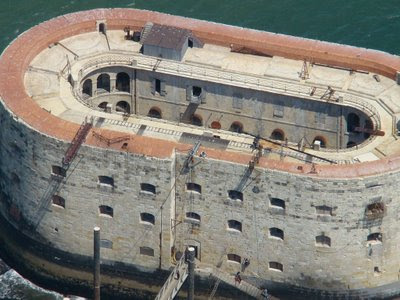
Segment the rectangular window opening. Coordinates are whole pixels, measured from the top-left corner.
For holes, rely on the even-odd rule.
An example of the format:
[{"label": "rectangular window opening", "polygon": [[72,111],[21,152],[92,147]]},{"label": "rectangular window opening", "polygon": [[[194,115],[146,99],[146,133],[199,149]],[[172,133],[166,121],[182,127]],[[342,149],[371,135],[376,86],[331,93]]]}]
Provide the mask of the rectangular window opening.
[{"label": "rectangular window opening", "polygon": [[53,165],[52,168],[52,175],[58,176],[61,177],[66,177],[66,171],[63,167],[55,165]]},{"label": "rectangular window opening", "polygon": [[149,247],[140,247],[140,254],[142,255],[149,256],[153,257],[154,255],[154,249],[153,249]]},{"label": "rectangular window opening", "polygon": [[202,88],[197,86],[193,86],[192,89],[192,96],[195,97],[200,97],[202,93]]},{"label": "rectangular window opening", "polygon": [[159,94],[161,94],[161,80],[157,79],[155,79],[155,91]]}]

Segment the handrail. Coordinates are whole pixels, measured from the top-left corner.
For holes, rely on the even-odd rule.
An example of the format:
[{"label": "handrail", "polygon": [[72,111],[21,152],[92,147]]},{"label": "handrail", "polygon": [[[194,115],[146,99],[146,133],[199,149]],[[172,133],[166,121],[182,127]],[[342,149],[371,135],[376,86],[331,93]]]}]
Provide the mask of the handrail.
[{"label": "handrail", "polygon": [[[338,90],[338,94],[343,97],[343,101],[339,102],[337,97],[330,99],[321,99],[327,89],[327,86],[317,85],[307,85],[292,81],[266,75],[262,76],[243,73],[244,72],[222,70],[208,66],[198,66],[183,62],[177,62],[166,60],[159,61],[155,58],[135,53],[128,54],[116,51],[112,51],[105,54],[101,54],[80,58],[73,63],[75,63],[84,59],[89,61],[83,64],[79,71],[77,80],[78,84],[74,89],[79,89],[80,83],[84,76],[95,69],[108,66],[115,65],[131,67],[152,71],[155,64],[158,62],[157,72],[172,74],[185,77],[196,78],[210,81],[210,79],[225,84],[232,85],[270,92],[284,94],[324,102],[331,102],[337,105],[348,106],[357,108],[367,113],[374,122],[377,130],[381,129],[381,122],[379,114],[376,108],[366,101],[348,91]],[[75,94],[81,102],[86,103],[76,90]],[[365,95],[362,97],[374,100],[374,98]]]}]

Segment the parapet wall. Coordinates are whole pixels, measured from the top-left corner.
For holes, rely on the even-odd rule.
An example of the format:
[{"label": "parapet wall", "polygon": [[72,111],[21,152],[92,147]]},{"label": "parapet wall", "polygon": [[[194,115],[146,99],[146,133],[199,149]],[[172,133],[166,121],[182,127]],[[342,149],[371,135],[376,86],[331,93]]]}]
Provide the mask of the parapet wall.
[{"label": "parapet wall", "polygon": [[[24,74],[29,64],[38,53],[51,44],[73,35],[96,30],[96,20],[105,20],[109,29],[122,29],[127,26],[138,29],[142,27],[147,21],[190,29],[202,39],[207,42],[226,45],[253,47],[271,55],[280,55],[291,58],[301,59],[305,58],[313,62],[326,63],[347,68],[371,71],[393,78],[400,67],[400,61],[398,57],[381,52],[305,39],[218,24],[159,13],[132,9],[100,9],[65,15],[40,24],[34,27],[17,38],[4,52],[0,60],[0,74],[3,79],[0,83],[0,95],[10,110],[29,125],[46,134],[65,140],[71,140],[78,129],[78,125],[58,118],[41,109],[26,93],[23,81]],[[400,168],[400,159],[388,157],[379,161],[348,166],[318,166],[317,171],[311,176],[330,177],[343,177],[366,176]],[[127,150],[163,158],[170,156],[176,143],[160,142],[163,147],[135,147]],[[297,164],[274,162],[262,160],[260,166],[301,174],[309,174],[310,166],[299,169]],[[247,156],[233,155],[222,155],[215,150],[213,158],[222,158],[245,163],[249,160]],[[151,145],[154,141],[142,137],[143,142]],[[101,130],[110,136],[119,134],[115,132]],[[86,142],[93,145],[93,139]]]}]

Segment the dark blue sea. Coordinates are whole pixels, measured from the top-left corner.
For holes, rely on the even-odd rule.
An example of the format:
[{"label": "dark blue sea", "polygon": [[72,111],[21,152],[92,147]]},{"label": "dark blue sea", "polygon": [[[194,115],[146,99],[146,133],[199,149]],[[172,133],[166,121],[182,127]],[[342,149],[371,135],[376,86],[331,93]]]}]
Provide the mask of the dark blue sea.
[{"label": "dark blue sea", "polygon": [[[8,44],[20,34],[34,25],[51,18],[71,12],[103,7],[120,7],[146,9],[233,25],[344,44],[375,49],[395,54],[400,55],[400,0],[385,0],[381,1],[363,0],[240,0],[100,0],[0,0],[0,52],[4,49]],[[0,299],[62,299],[61,295],[51,292],[42,290],[23,279],[15,271],[11,270],[0,276]]]}]

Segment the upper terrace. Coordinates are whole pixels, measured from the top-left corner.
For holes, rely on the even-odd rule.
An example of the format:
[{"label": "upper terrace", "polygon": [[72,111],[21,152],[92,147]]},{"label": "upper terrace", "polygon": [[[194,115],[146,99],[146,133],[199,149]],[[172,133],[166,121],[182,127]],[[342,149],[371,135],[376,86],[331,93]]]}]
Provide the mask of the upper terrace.
[{"label": "upper terrace", "polygon": [[[371,68],[336,68],[320,65],[318,59],[313,59],[317,64],[309,65],[309,78],[300,78],[303,61],[290,59],[275,55],[271,57],[248,55],[231,52],[231,47],[218,42],[219,46],[208,43],[201,49],[188,49],[181,62],[162,60],[141,54],[139,44],[125,40],[123,30],[107,30],[107,37],[96,30],[95,23],[83,31],[93,31],[79,34],[64,33],[62,38],[56,39],[52,38],[47,41],[48,48],[42,47],[41,51],[30,57],[24,70],[24,83],[27,94],[43,109],[40,114],[49,112],[58,118],[73,123],[80,124],[88,114],[103,120],[95,125],[108,136],[120,136],[122,132],[131,133],[143,141],[142,136],[164,140],[169,142],[158,141],[167,154],[175,143],[187,143],[189,140],[182,138],[192,135],[218,135],[220,139],[228,141],[227,150],[239,151],[245,155],[238,158],[234,151],[231,155],[233,161],[246,163],[251,152],[252,137],[221,130],[213,130],[135,115],[127,116],[102,112],[88,107],[81,94],[80,83],[85,76],[96,69],[113,66],[122,66],[142,70],[153,71],[156,65],[157,72],[188,78],[211,81],[227,85],[245,87],[250,89],[297,97],[317,102],[332,102],[337,105],[356,108],[371,117],[375,129],[385,132],[384,136],[373,136],[358,147],[340,150],[320,151],[305,148],[305,152],[340,163],[354,163],[383,159],[397,154],[399,149],[397,138],[397,117],[400,110],[395,100],[400,97],[400,90],[395,81],[382,75],[393,76],[393,72],[385,68],[380,74],[368,72]],[[288,170],[299,170],[296,166],[310,160],[309,156],[286,148],[266,143],[266,147],[270,148],[267,159],[262,160],[261,164],[279,166]],[[2,98],[10,107],[7,97],[7,88],[1,88]],[[103,146],[91,136],[87,143]],[[159,156],[162,150],[154,149],[149,154]],[[327,163],[320,159],[314,157],[313,162],[320,164]],[[137,146],[129,146],[127,150],[137,152]],[[328,89],[334,89],[334,94],[326,96]],[[80,24],[76,18],[67,21]],[[179,19],[173,21],[174,25],[183,21]],[[46,131],[45,126],[38,126],[41,130]],[[228,34],[234,28],[227,27]],[[221,157],[215,149],[215,157]],[[63,137],[68,139],[74,132]],[[141,13],[139,18],[148,18]],[[288,143],[295,149],[297,145]],[[71,90],[71,81],[75,83]],[[208,150],[212,157],[213,150]]]}]

